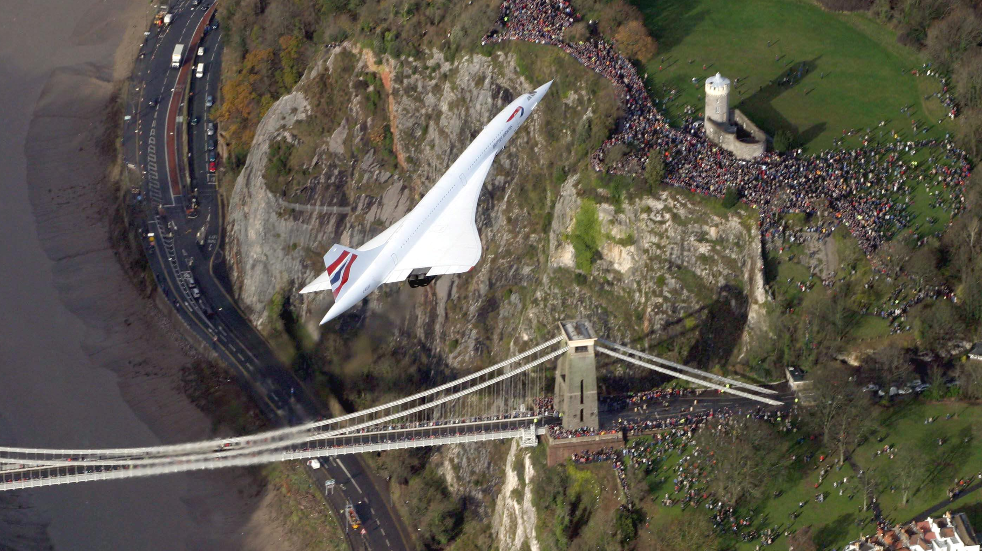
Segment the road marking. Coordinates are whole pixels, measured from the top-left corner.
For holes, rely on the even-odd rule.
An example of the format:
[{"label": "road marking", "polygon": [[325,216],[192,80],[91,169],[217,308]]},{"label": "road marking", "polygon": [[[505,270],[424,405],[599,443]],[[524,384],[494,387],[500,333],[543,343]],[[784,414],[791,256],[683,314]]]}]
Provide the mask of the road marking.
[{"label": "road marking", "polygon": [[337,459],[337,464],[341,466],[342,469],[348,477],[349,479],[355,486],[358,491],[364,495],[364,493],[345,466],[343,464],[340,458]]}]

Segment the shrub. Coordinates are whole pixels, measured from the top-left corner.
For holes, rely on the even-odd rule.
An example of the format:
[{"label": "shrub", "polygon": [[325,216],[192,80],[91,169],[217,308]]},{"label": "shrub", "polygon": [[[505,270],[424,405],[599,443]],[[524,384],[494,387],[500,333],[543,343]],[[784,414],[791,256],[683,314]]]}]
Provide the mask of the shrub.
[{"label": "shrub", "polygon": [[818,0],[820,5],[821,5],[826,9],[832,11],[846,12],[865,11],[869,10],[873,3],[872,0]]},{"label": "shrub", "polygon": [[570,239],[574,248],[576,268],[582,272],[591,273],[594,262],[598,259],[601,242],[601,228],[597,206],[593,201],[585,198],[576,216],[572,233]]},{"label": "shrub", "polygon": [[775,133],[773,141],[773,147],[775,151],[781,152],[785,152],[794,148],[797,147],[797,135],[787,130],[780,130]]},{"label": "shrub", "polygon": [[618,48],[626,57],[639,60],[643,62],[652,58],[657,52],[657,44],[653,38],[649,35],[647,29],[641,21],[637,20],[630,20],[620,26],[614,36],[614,40]]},{"label": "shrub", "polygon": [[664,158],[661,150],[654,148],[649,155],[645,171],[645,179],[648,185],[649,193],[654,193],[663,180],[665,171],[664,164]]}]

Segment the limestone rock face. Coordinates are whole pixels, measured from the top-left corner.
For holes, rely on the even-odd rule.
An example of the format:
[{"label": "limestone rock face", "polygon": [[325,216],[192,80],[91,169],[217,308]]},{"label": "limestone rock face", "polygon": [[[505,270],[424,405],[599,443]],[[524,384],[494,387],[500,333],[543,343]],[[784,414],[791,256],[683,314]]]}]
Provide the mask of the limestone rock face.
[{"label": "limestone rock face", "polygon": [[[600,334],[617,341],[648,335],[653,341],[680,328],[697,332],[706,342],[686,360],[709,368],[740,352],[749,330],[763,321],[764,294],[760,242],[754,216],[740,215],[682,191],[665,190],[617,205],[604,203],[603,190],[586,190],[576,172],[562,178],[546,199],[545,216],[529,210],[529,194],[549,187],[530,179],[548,156],[575,152],[575,129],[593,115],[596,100],[584,89],[567,85],[557,115],[556,104],[542,104],[496,159],[479,202],[477,222],[484,250],[482,259],[470,273],[442,277],[429,287],[410,291],[405,285],[384,285],[353,312],[356,323],[378,315],[394,319],[402,338],[416,338],[444,351],[448,365],[469,368],[554,336],[559,319],[589,317]],[[358,247],[408,212],[503,105],[542,83],[528,82],[518,73],[514,57],[503,53],[457,57],[451,65],[438,51],[418,60],[379,60],[353,47],[343,45],[315,62],[295,90],[272,105],[259,127],[247,161],[236,182],[229,205],[227,256],[237,298],[254,323],[264,326],[268,301],[279,290],[316,336],[318,322],[332,301],[330,293],[299,295],[295,292],[325,269],[321,257],[334,242]],[[577,273],[570,237],[585,192],[596,196],[604,241],[590,275]],[[265,180],[271,142],[286,139],[310,155],[290,192],[272,193]],[[354,65],[354,75],[377,74],[369,82],[352,77],[330,92],[341,99],[340,117],[317,133],[313,105],[318,105],[313,83],[343,66],[343,55]],[[380,150],[376,128],[387,122],[394,154]],[[363,99],[376,94],[384,107],[369,108]],[[545,117],[560,117],[561,126],[548,126]]]}]

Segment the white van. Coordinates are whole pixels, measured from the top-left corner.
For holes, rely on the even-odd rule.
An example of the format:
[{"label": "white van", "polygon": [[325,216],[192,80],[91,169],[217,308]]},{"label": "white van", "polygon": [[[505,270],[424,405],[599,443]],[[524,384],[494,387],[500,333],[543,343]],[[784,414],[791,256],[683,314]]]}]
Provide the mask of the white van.
[{"label": "white van", "polygon": [[199,62],[197,65],[196,74],[196,78],[200,78],[204,76],[204,63]]}]

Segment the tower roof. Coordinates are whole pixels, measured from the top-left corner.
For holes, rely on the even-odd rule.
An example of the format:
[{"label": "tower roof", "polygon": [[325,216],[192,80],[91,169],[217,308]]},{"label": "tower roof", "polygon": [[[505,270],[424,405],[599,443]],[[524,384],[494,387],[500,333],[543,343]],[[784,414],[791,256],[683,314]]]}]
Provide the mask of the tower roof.
[{"label": "tower roof", "polygon": [[716,87],[722,87],[730,85],[730,80],[722,76],[718,71],[717,74],[707,79],[706,83],[711,86]]}]

